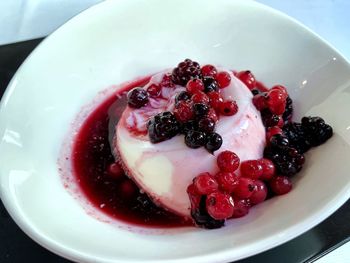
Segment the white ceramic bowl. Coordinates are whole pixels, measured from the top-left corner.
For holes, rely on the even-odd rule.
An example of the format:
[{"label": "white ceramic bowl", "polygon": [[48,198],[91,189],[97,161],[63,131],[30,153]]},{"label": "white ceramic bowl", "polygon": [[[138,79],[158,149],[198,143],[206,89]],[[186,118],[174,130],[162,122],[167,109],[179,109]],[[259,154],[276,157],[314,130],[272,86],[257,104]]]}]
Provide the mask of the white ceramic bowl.
[{"label": "white ceramic bowl", "polygon": [[[192,0],[166,1],[156,0],[120,1],[106,1],[89,9],[71,20],[46,39],[29,57],[12,80],[1,102],[0,115],[0,166],[1,198],[12,217],[23,230],[36,241],[53,252],[76,261],[88,262],[220,262],[239,259],[273,247],[299,235],[322,221],[346,201],[350,195],[350,179],[348,175],[350,155],[350,119],[349,115],[350,89],[350,67],[343,57],[316,35],[289,17],[253,1],[218,0],[214,1]],[[307,153],[307,162],[302,172],[296,177],[294,190],[285,196],[274,198],[254,208],[248,216],[228,222],[226,227],[210,231],[193,228],[184,228],[174,231],[144,231],[123,228],[121,223],[103,222],[89,215],[86,211],[63,186],[58,172],[57,161],[62,143],[72,121],[84,105],[88,104],[95,98],[97,93],[113,84],[117,84],[176,65],[179,61],[188,57],[203,63],[213,63],[236,69],[251,69],[257,77],[268,85],[279,83],[286,85],[295,101],[296,117],[306,114],[322,115],[334,128],[335,133],[330,142]]]}]

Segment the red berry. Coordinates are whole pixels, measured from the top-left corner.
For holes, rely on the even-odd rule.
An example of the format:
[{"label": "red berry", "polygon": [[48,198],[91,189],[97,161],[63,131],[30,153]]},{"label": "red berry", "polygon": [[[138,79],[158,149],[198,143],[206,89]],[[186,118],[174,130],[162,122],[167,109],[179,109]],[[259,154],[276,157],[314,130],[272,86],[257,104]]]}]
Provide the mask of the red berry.
[{"label": "red berry", "polygon": [[251,204],[254,205],[255,205],[262,202],[266,199],[267,195],[267,188],[265,184],[261,181],[259,180],[257,180],[254,182],[256,187],[255,188],[252,194],[249,199]]},{"label": "red berry", "polygon": [[238,177],[236,174],[229,172],[220,172],[216,174],[217,183],[218,181],[220,188],[224,191],[228,193],[232,193],[235,187],[238,182]]},{"label": "red berry", "polygon": [[259,179],[262,174],[263,174],[263,168],[261,164],[258,160],[248,160],[243,162],[242,162],[240,167],[241,175],[252,179]]},{"label": "red berry", "polygon": [[243,177],[240,177],[236,186],[235,187],[234,192],[233,192],[235,197],[239,198],[237,199],[242,199],[249,198],[252,194],[256,187],[254,182],[252,179]]},{"label": "red berry", "polygon": [[107,168],[107,172],[109,176],[115,179],[119,179],[123,177],[124,177],[124,172],[121,166],[119,166],[121,165],[117,163],[114,163],[110,164]]},{"label": "red berry", "polygon": [[266,108],[266,101],[265,97],[263,93],[259,94],[258,94],[253,97],[252,101],[257,110],[261,111],[262,110]]},{"label": "red berry", "polygon": [[206,172],[207,173],[202,173],[198,175],[198,176],[194,178],[193,182],[197,193],[202,195],[206,195],[218,190],[218,184],[215,178],[211,174]]},{"label": "red berry", "polygon": [[174,82],[173,84],[171,74],[165,74],[162,79],[159,85],[162,87],[173,88],[174,86]]},{"label": "red berry", "polygon": [[152,97],[158,97],[161,91],[161,87],[160,86],[155,84],[151,84],[147,89],[148,94]]},{"label": "red berry", "polygon": [[220,114],[224,115],[225,116],[230,116],[235,115],[238,111],[238,106],[236,102],[234,101],[225,101],[221,103],[219,107]]},{"label": "red berry", "polygon": [[269,183],[270,187],[274,193],[278,195],[282,195],[287,193],[291,191],[292,187],[292,183],[289,177],[283,176],[277,176],[273,178],[269,181]]},{"label": "red berry", "polygon": [[229,73],[224,71],[217,73],[216,79],[218,83],[220,88],[222,89],[228,86],[229,86],[229,85],[231,81],[231,77]]},{"label": "red berry", "polygon": [[231,217],[233,213],[234,205],[232,197],[230,195],[219,192],[214,192],[210,194],[209,194],[206,199],[206,206],[208,214],[213,218],[217,220],[221,220],[226,219]]},{"label": "red berry", "polygon": [[124,180],[119,186],[120,189],[119,190],[123,197],[126,198],[130,198],[134,196],[137,192],[138,189],[134,182],[129,179]]},{"label": "red berry", "polygon": [[210,91],[212,92],[208,92],[207,95],[209,97],[210,101],[209,103],[211,107],[212,107],[216,110],[218,110],[220,105],[223,101],[223,99],[220,93],[215,91]]},{"label": "red berry", "polygon": [[284,92],[278,89],[271,89],[267,94],[267,96],[266,103],[268,107],[273,114],[280,115],[284,113],[286,105],[286,99],[287,97],[285,93],[284,95]]},{"label": "red berry", "polygon": [[283,116],[281,115],[279,116],[279,120],[277,124],[277,125],[279,128],[283,128],[284,124]]},{"label": "red berry", "polygon": [[198,208],[200,203],[201,195],[198,194],[195,187],[193,183],[187,187],[187,193],[188,193],[191,204],[191,208],[193,209]]},{"label": "red berry", "polygon": [[281,85],[276,85],[272,87],[271,90],[278,90],[284,93],[285,97],[289,96],[288,95],[287,89],[283,86]]},{"label": "red berry", "polygon": [[234,199],[234,208],[232,218],[237,218],[242,217],[248,214],[249,213],[250,205],[249,201],[245,199]]},{"label": "red berry", "polygon": [[260,175],[260,179],[266,181],[271,179],[275,174],[275,167],[272,161],[268,159],[262,158],[264,159],[260,159],[259,161],[263,169],[263,172],[261,176]]},{"label": "red berry", "polygon": [[218,120],[218,117],[214,109],[212,108],[210,108],[208,114],[207,112],[207,117],[211,119],[215,122],[219,121]]},{"label": "red berry", "polygon": [[212,65],[208,64],[209,65],[204,65],[201,69],[202,74],[205,78],[205,76],[210,76],[215,78],[217,73],[217,69]]},{"label": "red berry", "polygon": [[204,85],[202,81],[203,80],[197,79],[192,79],[188,81],[186,87],[187,91],[191,94],[194,94],[199,91],[204,91]]},{"label": "red berry", "polygon": [[240,159],[239,158],[234,152],[228,151],[224,151],[220,153],[217,158],[217,164],[220,170],[222,171],[229,172],[233,172],[238,169],[240,163]]},{"label": "red berry", "polygon": [[177,120],[181,122],[186,122],[192,119],[194,115],[192,109],[192,107],[190,103],[186,101],[179,101],[179,102],[174,110],[174,114]]},{"label": "red berry", "polygon": [[199,92],[194,93],[191,99],[192,99],[193,103],[198,103],[209,104],[209,100],[210,101],[208,96],[203,92],[201,91],[197,91]]},{"label": "red berry", "polygon": [[276,135],[277,134],[282,134],[283,132],[281,128],[277,126],[272,126],[274,127],[270,127],[267,129],[266,136],[266,141],[269,142],[272,136]]},{"label": "red berry", "polygon": [[256,87],[256,80],[253,74],[249,71],[241,71],[237,73],[237,77],[251,90]]}]

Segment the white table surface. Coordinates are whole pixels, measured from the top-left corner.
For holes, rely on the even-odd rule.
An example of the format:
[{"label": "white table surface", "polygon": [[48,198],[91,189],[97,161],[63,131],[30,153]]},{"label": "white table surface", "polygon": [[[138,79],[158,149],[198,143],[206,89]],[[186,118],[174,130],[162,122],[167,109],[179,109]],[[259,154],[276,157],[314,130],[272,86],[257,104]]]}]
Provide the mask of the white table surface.
[{"label": "white table surface", "polygon": [[[52,32],[66,21],[88,7],[102,1],[103,0],[0,0],[0,45],[10,43],[46,36]],[[350,0],[259,0],[258,1],[281,11],[300,21],[329,42],[332,45],[350,61]],[[317,263],[346,263],[350,262],[350,242],[344,245],[327,255],[318,260]]]}]

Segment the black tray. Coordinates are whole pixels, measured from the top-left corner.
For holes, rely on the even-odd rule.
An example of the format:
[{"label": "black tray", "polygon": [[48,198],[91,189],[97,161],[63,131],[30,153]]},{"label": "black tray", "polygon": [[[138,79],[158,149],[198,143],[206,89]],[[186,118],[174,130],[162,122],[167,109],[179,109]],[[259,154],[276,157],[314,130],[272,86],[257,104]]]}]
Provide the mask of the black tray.
[{"label": "black tray", "polygon": [[[327,219],[309,231],[294,239],[284,244],[270,250],[237,262],[241,263],[264,262],[272,263],[275,262],[291,263],[304,262],[312,262],[345,243],[350,240],[350,200]],[[71,262],[48,251],[37,244],[21,231],[8,214],[1,201],[0,206],[0,238],[1,242],[0,249],[0,263],[39,262],[50,262],[55,263],[62,262],[66,263]],[[20,65],[32,50],[40,43],[42,39],[37,39],[8,45],[0,46],[0,95],[2,95],[8,83],[15,72]]]}]

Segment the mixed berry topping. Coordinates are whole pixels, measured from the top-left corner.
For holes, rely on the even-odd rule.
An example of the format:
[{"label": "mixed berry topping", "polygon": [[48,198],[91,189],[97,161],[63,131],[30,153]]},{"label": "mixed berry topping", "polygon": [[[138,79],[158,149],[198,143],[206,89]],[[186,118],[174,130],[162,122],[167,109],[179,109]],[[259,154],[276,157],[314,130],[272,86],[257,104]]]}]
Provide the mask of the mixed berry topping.
[{"label": "mixed berry topping", "polygon": [[[301,170],[305,161],[304,154],[310,149],[326,142],[333,134],[332,127],[319,117],[303,117],[300,122],[292,122],[293,108],[293,102],[284,86],[276,85],[269,89],[256,80],[255,76],[249,71],[245,70],[233,74],[246,85],[253,95],[252,103],[260,113],[262,122],[266,129],[266,143],[262,158],[253,160],[241,160],[237,154],[231,151],[225,150],[216,155],[216,162],[219,172],[215,174],[204,172],[195,177],[187,189],[188,194],[191,204],[191,216],[196,225],[209,229],[222,227],[226,219],[242,217],[249,213],[250,208],[275,195],[283,195],[292,190],[292,177]],[[240,110],[235,100],[224,100],[222,91],[230,85],[232,73],[218,70],[215,66],[208,64],[201,67],[197,62],[187,59],[182,62],[169,74],[164,75],[160,83],[148,85],[147,89],[135,88],[128,93],[128,106],[138,109],[151,104],[154,98],[162,99],[162,88],[176,90],[176,94],[172,98],[174,106],[149,118],[147,129],[151,143],[158,143],[172,138],[178,135],[184,136],[184,144],[190,148],[195,149],[203,147],[211,154],[219,150],[223,143],[222,136],[216,132],[217,123],[221,117],[227,118],[234,115]],[[109,167],[111,176],[118,177],[118,167]],[[126,185],[124,191],[132,191],[131,187]]]}]

